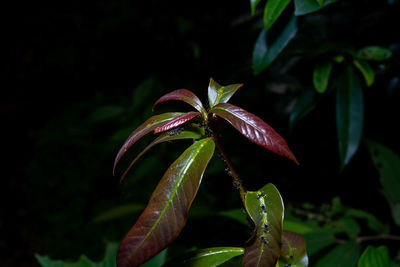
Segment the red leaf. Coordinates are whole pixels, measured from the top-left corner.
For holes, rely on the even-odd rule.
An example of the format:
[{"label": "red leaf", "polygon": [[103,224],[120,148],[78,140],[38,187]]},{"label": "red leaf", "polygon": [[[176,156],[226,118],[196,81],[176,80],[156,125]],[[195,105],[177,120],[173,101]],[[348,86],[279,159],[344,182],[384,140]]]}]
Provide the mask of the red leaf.
[{"label": "red leaf", "polygon": [[228,121],[234,127],[251,141],[275,153],[293,160],[297,165],[298,162],[293,154],[290,150],[285,140],[270,126],[260,118],[253,114],[248,112],[241,108],[227,103],[220,103],[211,109],[210,111]]},{"label": "red leaf", "polygon": [[199,112],[187,112],[166,122],[160,126],[155,129],[154,132],[157,133],[163,132],[176,127],[185,123],[188,121],[189,121],[200,114]]},{"label": "red leaf", "polygon": [[178,89],[167,94],[158,99],[153,106],[153,108],[158,104],[167,101],[172,100],[176,100],[183,101],[187,103],[192,106],[201,113],[204,118],[208,117],[207,116],[207,113],[202,104],[199,98],[192,92],[186,89]]}]

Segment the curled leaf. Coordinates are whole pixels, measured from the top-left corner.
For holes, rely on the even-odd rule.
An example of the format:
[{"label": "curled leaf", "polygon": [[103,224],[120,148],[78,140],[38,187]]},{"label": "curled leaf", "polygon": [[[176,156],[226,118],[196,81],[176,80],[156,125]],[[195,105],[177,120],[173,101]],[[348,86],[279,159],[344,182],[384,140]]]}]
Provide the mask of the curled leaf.
[{"label": "curled leaf", "polygon": [[371,86],[373,83],[375,78],[375,74],[373,69],[371,67],[366,61],[360,60],[354,60],[353,63],[362,74],[363,75],[366,82],[367,86]]},{"label": "curled leaf", "polygon": [[308,258],[306,250],[306,243],[303,237],[296,233],[288,231],[283,231],[281,255],[279,259],[280,265],[284,266],[299,267],[304,267],[308,266]]},{"label": "curled leaf", "polygon": [[199,112],[187,112],[172,119],[166,122],[160,126],[155,129],[154,132],[157,133],[166,131],[181,125],[189,121],[200,114]]},{"label": "curled leaf", "polygon": [[214,106],[219,103],[225,103],[229,101],[229,100],[238,89],[244,85],[242,84],[233,84],[225,86],[222,86],[215,81],[211,78],[210,77],[210,81],[208,89],[208,96],[210,108]]}]

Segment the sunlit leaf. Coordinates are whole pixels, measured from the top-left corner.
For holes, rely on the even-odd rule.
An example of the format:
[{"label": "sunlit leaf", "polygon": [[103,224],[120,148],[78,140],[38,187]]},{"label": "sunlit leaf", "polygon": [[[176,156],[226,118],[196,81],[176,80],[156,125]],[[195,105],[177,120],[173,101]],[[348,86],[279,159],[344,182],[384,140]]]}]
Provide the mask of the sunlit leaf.
[{"label": "sunlit leaf", "polygon": [[371,267],[384,266],[393,267],[400,266],[394,262],[392,262],[389,256],[389,252],[387,247],[383,246],[378,247],[376,248],[372,246],[368,246],[364,251],[358,261],[358,267]]},{"label": "sunlit leaf", "polygon": [[229,100],[238,89],[244,85],[242,84],[233,84],[225,86],[222,86],[215,81],[211,78],[210,77],[210,81],[208,89],[208,97],[210,108],[214,106],[219,103],[225,103],[229,101]]},{"label": "sunlit leaf", "polygon": [[292,0],[268,0],[265,6],[264,13],[264,27],[265,31],[268,31],[281,14],[290,2]]},{"label": "sunlit leaf", "polygon": [[389,49],[384,47],[376,46],[369,46],[361,49],[356,53],[357,58],[361,59],[378,61],[382,61],[387,59],[391,57],[393,52]]},{"label": "sunlit leaf", "polygon": [[255,10],[257,6],[261,0],[250,0],[251,10],[251,14],[253,15],[255,14]]},{"label": "sunlit leaf", "polygon": [[362,137],[363,121],[363,92],[360,83],[351,66],[347,66],[342,76],[342,80],[337,89],[336,100],[336,123],[339,145],[339,150],[341,169],[346,165],[347,165],[358,149]]},{"label": "sunlit leaf", "polygon": [[361,245],[353,241],[351,241],[344,244],[339,245],[334,248],[327,253],[323,258],[316,263],[315,267],[352,267],[356,266],[357,261],[360,255]]},{"label": "sunlit leaf", "polygon": [[229,103],[220,103],[210,110],[210,111],[226,120],[241,133],[251,141],[277,154],[288,158],[298,163],[295,157],[289,148],[285,140],[270,126],[257,116]]},{"label": "sunlit leaf", "polygon": [[360,71],[362,74],[366,82],[367,86],[371,86],[373,83],[375,78],[375,74],[373,69],[371,67],[366,61],[360,60],[354,60],[353,63]]},{"label": "sunlit leaf", "polygon": [[340,0],[327,0],[323,1],[319,0],[295,0],[295,15],[298,16],[303,15],[317,11],[329,5],[338,1]]},{"label": "sunlit leaf", "polygon": [[289,22],[277,38],[272,44],[267,44],[267,32],[263,29],[258,37],[255,45],[253,51],[252,59],[253,71],[255,75],[260,73],[272,63],[289,43],[293,39],[297,32],[297,22],[296,17],[293,16]]},{"label": "sunlit leaf", "polygon": [[237,247],[216,247],[210,248],[197,250],[189,253],[183,256],[173,260],[164,265],[166,267],[168,266],[173,267],[181,267],[179,266],[194,267],[217,266],[235,257],[243,254],[244,249]]},{"label": "sunlit leaf", "polygon": [[187,112],[170,120],[157,127],[154,131],[156,133],[163,132],[179,126],[189,121],[200,114],[199,112]]},{"label": "sunlit leaf", "polygon": [[126,140],[120,149],[116,157],[114,162],[113,173],[115,172],[115,168],[121,158],[130,147],[139,139],[146,134],[150,132],[167,121],[168,121],[184,113],[173,112],[169,112],[171,113],[165,113],[158,115],[153,116],[151,117],[133,131]]},{"label": "sunlit leaf", "polygon": [[283,225],[284,208],[282,199],[276,187],[272,184],[268,184],[258,191],[254,192],[248,191],[245,196],[245,207],[248,215],[254,224],[254,230],[252,236],[246,243],[245,252],[243,259],[243,266],[246,267],[264,266],[269,267],[275,267],[281,252]]},{"label": "sunlit leaf", "polygon": [[140,216],[135,224],[122,241],[118,253],[117,260],[118,266],[122,267],[127,266],[138,266],[151,258],[175,240],[185,225],[188,211],[200,185],[202,177],[206,167],[214,152],[214,141],[210,138],[206,138],[198,141],[185,150],[181,156],[169,167],[154,191],[146,208]]},{"label": "sunlit leaf", "polygon": [[284,231],[283,233],[281,255],[279,259],[279,266],[282,267],[290,266],[293,267],[304,267],[308,266],[308,258],[306,248],[306,242],[302,236],[294,232]]},{"label": "sunlit leaf", "polygon": [[177,90],[176,90],[166,94],[160,98],[154,103],[153,108],[158,104],[166,101],[175,100],[181,101],[185,102],[193,107],[201,113],[204,118],[208,117],[207,116],[207,113],[202,104],[199,98],[192,92],[186,89],[179,89]]},{"label": "sunlit leaf", "polygon": [[310,113],[315,107],[316,105],[316,98],[314,90],[305,90],[297,99],[295,105],[290,115],[289,122],[289,126],[291,131],[292,130],[296,122],[300,120]]},{"label": "sunlit leaf", "polygon": [[330,76],[333,64],[331,63],[333,62],[326,62],[322,64],[318,64],[315,68],[313,74],[313,83],[315,88],[317,92],[322,93],[324,93],[327,89]]}]

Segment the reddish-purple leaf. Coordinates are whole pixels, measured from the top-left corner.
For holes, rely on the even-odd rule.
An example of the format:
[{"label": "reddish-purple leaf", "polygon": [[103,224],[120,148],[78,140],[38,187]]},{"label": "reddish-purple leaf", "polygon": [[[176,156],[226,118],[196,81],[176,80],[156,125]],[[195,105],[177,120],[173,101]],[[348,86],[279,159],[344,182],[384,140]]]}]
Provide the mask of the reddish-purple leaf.
[{"label": "reddish-purple leaf", "polygon": [[132,132],[123,145],[120,149],[116,157],[114,162],[113,173],[115,172],[115,168],[117,164],[121,158],[130,147],[139,139],[146,134],[153,130],[167,121],[168,121],[182,114],[182,113],[175,112],[171,112],[169,113],[165,113],[158,115],[152,116]]},{"label": "reddish-purple leaf", "polygon": [[215,144],[211,138],[206,138],[198,141],[185,150],[182,154],[168,169],[157,186],[151,197],[147,206],[135,224],[122,241],[117,256],[117,265],[120,267],[133,267],[138,266],[147,261],[174,241],[181,231],[186,223],[188,211],[200,185],[202,177],[206,167],[214,152]]},{"label": "reddish-purple leaf", "polygon": [[208,117],[207,116],[207,113],[202,104],[199,98],[192,92],[186,89],[179,89],[166,94],[157,100],[153,106],[153,108],[158,104],[166,101],[175,100],[183,101],[187,103],[192,106],[201,113],[204,118]]},{"label": "reddish-purple leaf", "polygon": [[199,112],[187,112],[166,122],[154,130],[155,133],[163,132],[181,125],[192,119],[200,114]]},{"label": "reddish-purple leaf", "polygon": [[241,108],[228,103],[220,103],[213,107],[210,111],[228,121],[234,127],[251,141],[275,153],[293,160],[297,165],[298,163],[294,155],[289,148],[285,140],[270,126],[260,118],[253,114],[248,112]]}]

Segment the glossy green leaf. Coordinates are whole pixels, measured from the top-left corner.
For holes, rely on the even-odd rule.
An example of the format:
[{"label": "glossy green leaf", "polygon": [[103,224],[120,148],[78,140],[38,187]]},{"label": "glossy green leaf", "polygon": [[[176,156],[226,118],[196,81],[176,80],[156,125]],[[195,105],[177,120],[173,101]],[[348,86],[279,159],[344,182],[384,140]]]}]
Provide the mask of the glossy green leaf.
[{"label": "glossy green leaf", "polygon": [[284,231],[283,233],[281,255],[279,259],[279,266],[282,267],[290,266],[291,267],[308,267],[308,258],[306,248],[306,242],[302,236],[294,232]]},{"label": "glossy green leaf", "polygon": [[384,47],[376,46],[369,46],[361,49],[356,53],[357,58],[361,59],[378,61],[382,61],[387,59],[391,57],[393,52],[389,49]]},{"label": "glossy green leaf", "polygon": [[254,224],[254,230],[252,236],[246,243],[245,252],[243,259],[243,267],[251,267],[262,266],[271,267],[275,267],[281,252],[283,225],[284,207],[282,199],[279,192],[273,184],[268,184],[258,191],[254,192],[248,191],[245,196],[245,207],[248,215]]},{"label": "glossy green leaf", "polygon": [[279,17],[290,2],[292,0],[268,0],[265,6],[264,13],[264,19],[263,17],[264,23],[264,27],[265,31],[268,31]]},{"label": "glossy green leaf", "polygon": [[336,99],[336,123],[339,145],[339,150],[341,169],[346,165],[347,165],[358,149],[362,137],[363,121],[363,94],[360,83],[351,66],[347,66],[341,78],[341,81],[337,90]]},{"label": "glossy green leaf", "polygon": [[118,266],[122,267],[127,266],[138,266],[147,261],[175,240],[185,225],[188,211],[200,185],[202,177],[206,167],[214,152],[215,144],[211,138],[206,138],[198,141],[185,150],[181,156],[169,167],[154,191],[146,208],[140,216],[135,224],[122,241],[118,253],[117,260]]},{"label": "glossy green leaf", "polygon": [[216,247],[210,248],[197,250],[189,253],[179,258],[173,260],[169,262],[163,266],[178,267],[182,266],[189,267],[217,266],[235,257],[243,254],[244,250],[243,248],[233,247]]},{"label": "glossy green leaf", "polygon": [[366,61],[360,60],[354,60],[353,63],[360,71],[362,74],[366,82],[367,86],[371,86],[373,83],[375,78],[375,74],[373,69],[371,67]]},{"label": "glossy green leaf", "polygon": [[344,244],[339,245],[334,248],[327,253],[323,258],[316,263],[315,267],[339,267],[337,266],[346,267],[352,267],[356,266],[358,259],[360,255],[361,246],[357,243],[351,241]]},{"label": "glossy green leaf", "polygon": [[311,232],[302,233],[302,235],[306,241],[308,254],[311,255],[332,244],[336,241],[335,235],[330,231],[328,230],[318,229]]},{"label": "glossy green leaf", "polygon": [[313,76],[313,81],[314,87],[318,93],[324,93],[327,89],[330,76],[333,65],[333,63],[329,61],[322,64],[318,64],[314,69]]},{"label": "glossy green leaf", "polygon": [[267,45],[267,32],[263,29],[258,37],[255,45],[253,51],[252,59],[253,71],[255,75],[260,73],[272,63],[289,43],[293,39],[297,32],[297,21],[296,17],[292,17],[291,19],[282,32],[272,44]]},{"label": "glossy green leaf", "polygon": [[316,96],[314,90],[306,90],[298,97],[289,118],[289,124],[290,130],[292,130],[296,122],[300,120],[310,113],[315,107],[316,105]]},{"label": "glossy green leaf", "polygon": [[308,14],[319,10],[329,5],[338,1],[340,0],[327,0],[323,1],[319,0],[295,0],[295,15],[298,16]]},{"label": "glossy green leaf", "polygon": [[233,84],[225,86],[222,86],[215,81],[211,78],[210,77],[210,81],[208,89],[208,96],[209,104],[210,108],[211,108],[220,103],[224,103],[228,102],[233,95],[239,88],[243,86],[243,84]]},{"label": "glossy green leaf", "polygon": [[380,182],[382,186],[384,194],[388,201],[391,207],[392,215],[396,224],[400,226],[400,163],[400,157],[392,151],[386,147],[380,144],[368,140],[367,144],[370,150],[375,167],[379,170]]},{"label": "glossy green leaf", "polygon": [[361,256],[358,262],[358,267],[365,267],[386,266],[390,266],[390,259],[387,247],[381,246],[377,248],[376,248],[372,246],[368,246],[364,251]]},{"label": "glossy green leaf", "polygon": [[145,205],[139,204],[128,204],[120,206],[119,206],[105,211],[101,213],[94,218],[94,222],[102,222],[107,221],[134,214],[139,212],[143,210],[144,206]]},{"label": "glossy green leaf", "polygon": [[169,113],[165,113],[158,115],[153,116],[151,117],[133,131],[126,140],[120,149],[115,159],[113,169],[113,174],[115,171],[116,166],[121,158],[132,145],[138,140],[145,135],[164,123],[184,113],[175,112],[171,112]]},{"label": "glossy green leaf", "polygon": [[251,11],[251,15],[254,15],[255,13],[256,8],[259,3],[261,0],[250,0]]},{"label": "glossy green leaf", "polygon": [[289,158],[298,164],[297,160],[289,148],[285,140],[270,126],[257,116],[229,103],[220,103],[209,111],[228,121],[235,128],[252,142],[269,150],[279,155]]}]

